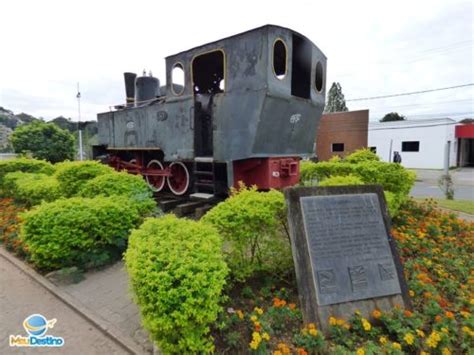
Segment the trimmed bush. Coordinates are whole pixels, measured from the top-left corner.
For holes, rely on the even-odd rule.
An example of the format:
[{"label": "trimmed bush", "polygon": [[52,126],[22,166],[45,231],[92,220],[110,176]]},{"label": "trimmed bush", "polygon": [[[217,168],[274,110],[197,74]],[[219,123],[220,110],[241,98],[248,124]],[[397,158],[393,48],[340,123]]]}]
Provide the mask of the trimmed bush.
[{"label": "trimmed bush", "polygon": [[162,217],[146,219],[139,229],[133,231],[125,257],[125,262],[130,278],[136,301],[139,305],[144,325],[164,353],[208,353],[213,351],[212,339],[208,336],[210,324],[214,322],[221,309],[219,303],[227,272],[227,268],[221,254],[222,241],[214,228],[203,223],[176,218],[173,214]]},{"label": "trimmed bush", "polygon": [[320,186],[337,186],[356,185],[362,185],[364,184],[362,180],[356,176],[352,175],[349,175],[345,176],[332,176],[322,181],[319,185]]},{"label": "trimmed bush", "polygon": [[119,195],[127,197],[136,205],[140,212],[144,214],[149,213],[157,206],[153,198],[151,189],[141,176],[131,174],[124,172],[100,175],[86,182],[84,186],[80,189],[79,195],[84,197],[107,196],[115,196]]},{"label": "trimmed bush", "polygon": [[74,161],[72,162],[65,162],[56,164],[56,173],[55,175],[59,182],[61,191],[62,191],[63,195],[67,197],[76,196],[84,185],[86,181],[90,180],[100,175],[106,174],[115,172],[112,168],[96,161]]},{"label": "trimmed bush", "polygon": [[46,161],[27,158],[17,158],[13,159],[0,161],[0,189],[3,189],[3,179],[6,174],[12,172],[42,173],[48,175],[53,174],[54,170],[54,166],[50,163]]},{"label": "trimmed bush", "polygon": [[244,280],[259,271],[284,272],[291,269],[293,264],[289,239],[284,227],[286,219],[284,198],[281,192],[274,190],[267,192],[258,192],[255,187],[249,188],[242,187],[239,191],[234,190],[229,198],[212,209],[203,217],[202,221],[213,225],[224,239],[226,261],[230,267],[233,277],[238,280]]},{"label": "trimmed bush", "polygon": [[355,169],[355,164],[346,163],[337,161],[333,162],[329,161],[325,161],[316,163],[309,161],[305,161],[302,165],[300,169],[300,177],[301,181],[309,181],[314,180],[321,181],[331,176],[343,176],[353,174]]},{"label": "trimmed bush", "polygon": [[61,196],[61,193],[59,188],[59,184],[55,177],[39,173],[35,173],[13,172],[14,173],[9,173],[4,176],[4,182],[5,192],[9,197],[13,197],[16,201],[24,204],[29,207],[39,204],[43,201],[49,202],[53,201]]},{"label": "trimmed bush", "polygon": [[344,161],[351,163],[360,163],[370,161],[380,161],[380,158],[373,152],[369,149],[361,149],[357,150],[351,154],[344,158]]},{"label": "trimmed bush", "polygon": [[58,269],[71,266],[86,267],[102,265],[119,256],[125,248],[129,232],[136,224],[140,218],[138,212],[124,197],[97,197],[92,199],[76,197],[68,199],[61,199],[48,203],[43,203],[22,215],[21,239],[26,244],[31,255],[31,260],[39,269]]}]

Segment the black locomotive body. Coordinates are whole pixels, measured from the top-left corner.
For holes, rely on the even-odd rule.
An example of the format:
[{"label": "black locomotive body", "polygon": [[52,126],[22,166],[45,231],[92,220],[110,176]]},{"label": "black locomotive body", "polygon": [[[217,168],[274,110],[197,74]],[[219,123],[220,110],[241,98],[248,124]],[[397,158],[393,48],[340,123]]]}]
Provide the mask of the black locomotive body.
[{"label": "black locomotive body", "polygon": [[[110,164],[118,169],[126,169],[132,173],[142,174],[156,192],[168,187],[175,196],[190,193],[200,195],[211,195],[223,193],[240,181],[248,185],[256,184],[260,189],[279,188],[295,184],[299,179],[299,159],[313,154],[316,132],[325,102],[326,57],[310,40],[292,30],[272,25],[267,25],[256,29],[185,51],[166,58],[166,86],[160,87],[158,79],[150,76],[137,77],[130,73],[125,73],[127,103],[112,110],[98,115],[99,143],[94,150],[96,156],[107,156]],[[184,71],[184,85],[173,84],[173,74],[178,71]]]}]

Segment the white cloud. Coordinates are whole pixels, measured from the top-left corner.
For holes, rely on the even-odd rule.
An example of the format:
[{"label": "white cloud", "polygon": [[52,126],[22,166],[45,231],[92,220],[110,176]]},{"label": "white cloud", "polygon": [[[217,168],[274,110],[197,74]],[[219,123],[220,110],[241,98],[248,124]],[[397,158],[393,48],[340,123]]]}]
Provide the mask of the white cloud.
[{"label": "white cloud", "polygon": [[[108,106],[125,101],[122,74],[126,71],[152,70],[164,83],[164,57],[183,50],[268,23],[289,27],[304,34],[320,47],[328,58],[328,83],[339,80],[347,99],[435,88],[473,82],[473,6],[471,1],[330,1],[283,1],[261,2],[245,0],[236,2],[206,1],[161,2],[157,1],[90,1],[17,0],[0,3],[0,40],[2,51],[0,58],[0,105],[18,112],[22,111],[49,119],[61,115],[77,118],[76,83],[81,83],[83,119],[94,119],[97,112],[108,110]],[[348,103],[350,109],[370,108],[373,120],[388,111],[398,111],[408,116],[473,111],[474,89],[469,88],[400,98]]]}]

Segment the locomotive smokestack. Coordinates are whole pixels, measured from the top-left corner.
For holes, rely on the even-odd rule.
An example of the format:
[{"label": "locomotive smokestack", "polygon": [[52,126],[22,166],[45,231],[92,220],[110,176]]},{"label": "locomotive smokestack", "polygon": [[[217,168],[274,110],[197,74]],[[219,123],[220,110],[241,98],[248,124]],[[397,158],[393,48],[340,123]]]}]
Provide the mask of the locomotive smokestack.
[{"label": "locomotive smokestack", "polygon": [[137,76],[135,73],[125,72],[124,75],[125,84],[126,96],[126,106],[131,108],[134,104],[135,96],[135,80]]}]

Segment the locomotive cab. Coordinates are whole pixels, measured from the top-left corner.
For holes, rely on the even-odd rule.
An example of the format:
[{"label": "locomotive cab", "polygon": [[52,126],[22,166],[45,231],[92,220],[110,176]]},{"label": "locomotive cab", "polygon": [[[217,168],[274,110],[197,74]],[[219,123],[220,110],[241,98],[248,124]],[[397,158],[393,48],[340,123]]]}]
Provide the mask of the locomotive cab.
[{"label": "locomotive cab", "polygon": [[[197,193],[212,195],[225,193],[230,186],[236,186],[240,180],[247,185],[256,184],[260,189],[279,188],[297,183],[299,176],[299,159],[313,153],[316,131],[325,103],[325,83],[326,57],[309,39],[289,29],[271,25],[259,28],[166,57],[166,87],[156,91],[153,99],[131,103],[128,97],[127,104],[115,110],[98,115],[100,150],[109,156],[109,160],[116,168],[142,174],[158,190],[168,187],[175,194]],[[185,77],[181,87],[173,82],[175,71],[181,71]]]}]

